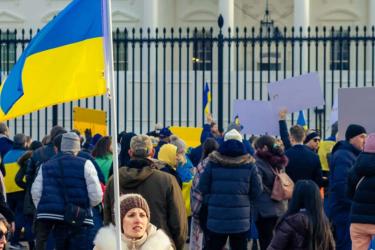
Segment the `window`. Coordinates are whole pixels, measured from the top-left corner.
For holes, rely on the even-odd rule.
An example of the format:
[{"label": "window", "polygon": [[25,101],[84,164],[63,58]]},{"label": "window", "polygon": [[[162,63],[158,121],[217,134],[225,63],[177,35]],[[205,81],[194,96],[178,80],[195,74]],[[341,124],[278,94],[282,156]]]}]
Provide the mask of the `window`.
[{"label": "window", "polygon": [[350,34],[346,31],[333,31],[335,32],[331,34],[334,38],[331,48],[331,58],[330,69],[333,70],[348,70],[349,68],[349,43],[347,38]]},{"label": "window", "polygon": [[14,32],[1,32],[0,39],[0,67],[2,72],[9,72],[12,68],[16,61],[16,42],[17,44],[16,37],[16,33]]},{"label": "window", "polygon": [[193,65],[193,70],[203,71],[208,70],[212,70],[212,60],[211,62],[212,54],[212,45],[211,41],[212,35],[210,32],[205,33],[201,32],[196,32],[194,35],[194,39],[196,39],[194,43],[193,52],[193,59],[192,57]]},{"label": "window", "polygon": [[261,62],[258,62],[258,70],[265,71],[277,71],[281,69],[281,65],[280,60],[281,62],[281,57],[280,53],[272,52],[268,53],[267,51],[266,53],[262,53],[261,58],[262,59]]},{"label": "window", "polygon": [[115,38],[113,46],[114,57],[113,55],[114,61],[114,70],[117,71],[124,71],[128,69],[128,48],[125,48],[125,32],[116,33],[114,31],[113,37]]}]

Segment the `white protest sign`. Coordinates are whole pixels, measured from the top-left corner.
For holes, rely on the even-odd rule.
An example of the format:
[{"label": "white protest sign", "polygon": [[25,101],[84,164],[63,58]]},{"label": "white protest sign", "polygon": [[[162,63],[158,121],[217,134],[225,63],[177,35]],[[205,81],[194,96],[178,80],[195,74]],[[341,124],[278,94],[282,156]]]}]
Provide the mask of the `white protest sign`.
[{"label": "white protest sign", "polygon": [[375,132],[375,114],[374,110],[375,104],[375,88],[348,88],[344,89],[338,89],[338,109],[339,139],[345,139],[345,134],[347,127],[351,124],[356,124],[364,126],[366,129],[367,133]]},{"label": "white protest sign", "polygon": [[275,110],[279,110],[281,108],[287,108],[288,112],[295,112],[311,108],[318,106],[324,105],[324,99],[321,88],[318,73],[310,73],[307,74],[288,79],[285,79],[268,85],[268,90],[271,102]]},{"label": "white protest sign", "polygon": [[277,136],[279,135],[278,115],[277,111],[274,111],[270,102],[266,101],[239,100],[238,100],[234,100],[234,116],[238,116],[241,124],[244,127],[243,130],[244,133],[250,135],[265,135],[265,134]]}]

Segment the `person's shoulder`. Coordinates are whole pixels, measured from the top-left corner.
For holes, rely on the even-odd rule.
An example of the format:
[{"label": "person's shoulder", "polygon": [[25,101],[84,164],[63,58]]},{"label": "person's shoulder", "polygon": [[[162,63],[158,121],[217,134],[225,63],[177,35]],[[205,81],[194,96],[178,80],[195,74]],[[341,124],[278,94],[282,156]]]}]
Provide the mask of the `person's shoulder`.
[{"label": "person's shoulder", "polygon": [[101,249],[99,250],[110,249],[116,249],[115,228],[111,223],[109,226],[107,226],[100,228],[94,240],[95,249]]},{"label": "person's shoulder", "polygon": [[161,229],[158,229],[157,231],[152,234],[150,234],[145,243],[142,247],[142,249],[150,249],[146,247],[149,246],[151,246],[150,250],[151,249],[161,249],[165,250],[169,249],[173,249],[172,247],[172,243],[170,239],[166,233]]},{"label": "person's shoulder", "polygon": [[288,216],[285,218],[285,222],[295,230],[298,231],[302,231],[307,229],[308,227],[309,220],[308,215],[304,212],[299,212]]}]

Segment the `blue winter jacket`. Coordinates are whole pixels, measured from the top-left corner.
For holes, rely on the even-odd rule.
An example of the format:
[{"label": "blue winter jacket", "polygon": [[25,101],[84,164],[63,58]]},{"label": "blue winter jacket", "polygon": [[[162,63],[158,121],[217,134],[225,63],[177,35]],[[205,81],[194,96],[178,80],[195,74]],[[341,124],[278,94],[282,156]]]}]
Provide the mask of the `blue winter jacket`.
[{"label": "blue winter jacket", "polygon": [[[205,170],[201,176],[198,188],[204,197],[204,200],[208,206],[207,228],[211,231],[224,234],[233,233],[240,233],[247,232],[250,227],[250,220],[251,216],[250,209],[252,203],[262,191],[262,187],[261,180],[256,167],[254,164],[255,160],[247,153],[243,144],[237,141],[229,140],[222,145],[219,151],[211,153],[209,157],[209,162]],[[238,144],[242,145],[241,153],[235,152],[238,148]]]},{"label": "blue winter jacket", "polygon": [[[59,153],[50,160],[43,164],[42,168],[43,184],[42,194],[37,209],[37,219],[63,220],[63,217],[66,203],[64,199],[64,192],[63,185],[65,185],[65,191],[68,197],[68,201],[85,209],[88,211],[84,224],[93,225],[93,216],[90,204],[84,172],[84,167],[86,159],[74,156],[68,153]],[[64,178],[62,178],[61,168],[60,170],[59,160],[62,162],[64,170]]]},{"label": "blue winter jacket", "polygon": [[343,223],[348,223],[349,219],[351,205],[351,201],[347,195],[348,178],[349,170],[351,169],[361,151],[357,149],[347,141],[339,141],[334,147],[332,151],[331,159],[330,163],[329,188],[329,192],[328,209],[327,214],[332,221],[336,224]]}]

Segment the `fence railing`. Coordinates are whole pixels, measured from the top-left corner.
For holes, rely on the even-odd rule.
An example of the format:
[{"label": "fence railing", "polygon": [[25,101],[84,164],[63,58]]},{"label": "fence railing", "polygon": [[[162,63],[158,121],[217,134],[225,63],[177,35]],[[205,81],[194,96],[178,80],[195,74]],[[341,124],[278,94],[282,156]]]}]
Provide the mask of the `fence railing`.
[{"label": "fence railing", "polygon": [[[39,140],[47,133],[54,122],[69,128],[72,126],[73,106],[107,110],[109,123],[116,122],[120,131],[133,131],[137,133],[144,133],[153,129],[155,123],[160,123],[164,126],[176,125],[181,126],[200,126],[204,123],[203,98],[203,90],[205,82],[209,84],[212,95],[211,109],[220,126],[225,128],[228,123],[233,120],[233,100],[238,99],[268,100],[267,83],[314,71],[319,73],[326,105],[307,110],[305,114],[309,128],[319,129],[324,137],[329,131],[329,119],[332,106],[337,95],[337,89],[343,87],[351,87],[374,86],[374,27],[329,27],[317,27],[304,30],[297,28],[237,28],[223,31],[223,21],[220,16],[217,27],[176,29],[118,29],[114,31],[114,54],[115,76],[117,91],[117,121],[110,121],[109,116],[111,111],[107,97],[94,97],[44,109],[7,122],[13,133],[23,132]],[[0,53],[1,81],[5,77],[34,34],[32,30],[10,31],[0,31]],[[291,123],[296,122],[296,117],[293,113],[290,118]]]}]

